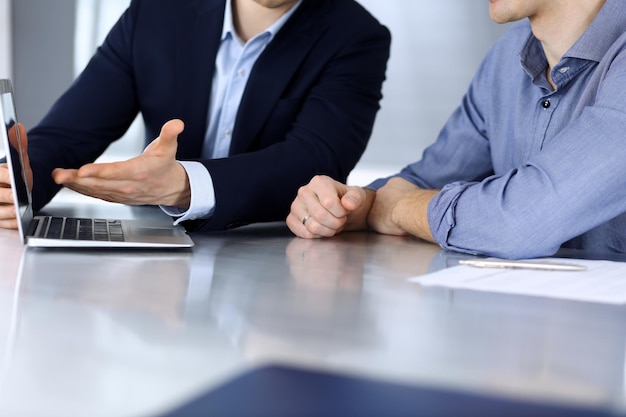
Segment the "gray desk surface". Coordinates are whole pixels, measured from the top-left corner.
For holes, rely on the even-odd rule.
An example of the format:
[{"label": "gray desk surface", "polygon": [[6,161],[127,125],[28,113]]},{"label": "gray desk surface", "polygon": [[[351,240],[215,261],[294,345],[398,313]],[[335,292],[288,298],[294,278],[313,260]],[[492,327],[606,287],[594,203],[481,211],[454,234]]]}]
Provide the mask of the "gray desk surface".
[{"label": "gray desk surface", "polygon": [[[457,263],[459,257],[417,240],[364,233],[348,233],[334,239],[310,240],[295,239],[282,224],[252,226],[206,236],[193,236],[197,246],[192,251],[80,251],[23,249],[16,232],[0,230],[0,416],[137,417],[159,414],[244,371],[265,364],[288,364],[389,381],[535,400],[597,407],[624,412],[626,331],[625,307],[542,298],[418,287],[405,279]],[[160,215],[159,211],[96,204],[85,214],[121,217]],[[50,211],[70,214],[61,204]]]}]

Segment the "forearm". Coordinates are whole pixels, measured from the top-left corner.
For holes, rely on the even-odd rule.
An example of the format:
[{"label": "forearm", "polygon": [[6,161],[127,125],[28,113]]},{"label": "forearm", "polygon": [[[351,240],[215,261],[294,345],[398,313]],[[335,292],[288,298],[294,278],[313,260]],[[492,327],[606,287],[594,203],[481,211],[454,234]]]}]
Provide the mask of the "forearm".
[{"label": "forearm", "polygon": [[418,189],[402,197],[393,207],[391,211],[391,221],[398,227],[406,232],[417,237],[431,242],[435,242],[433,235],[432,235],[428,221],[428,206],[433,196],[437,194],[439,190],[430,190]]}]

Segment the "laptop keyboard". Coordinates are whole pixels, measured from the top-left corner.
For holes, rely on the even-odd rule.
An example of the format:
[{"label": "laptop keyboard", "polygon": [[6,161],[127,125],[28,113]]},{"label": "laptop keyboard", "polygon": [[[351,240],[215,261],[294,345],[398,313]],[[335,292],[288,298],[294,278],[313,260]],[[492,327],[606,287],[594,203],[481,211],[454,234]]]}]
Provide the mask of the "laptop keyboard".
[{"label": "laptop keyboard", "polygon": [[61,217],[45,216],[39,220],[43,223],[41,229],[40,237],[55,239],[78,240],[115,241],[124,241],[124,236],[122,226],[120,220],[101,219],[79,218]]}]

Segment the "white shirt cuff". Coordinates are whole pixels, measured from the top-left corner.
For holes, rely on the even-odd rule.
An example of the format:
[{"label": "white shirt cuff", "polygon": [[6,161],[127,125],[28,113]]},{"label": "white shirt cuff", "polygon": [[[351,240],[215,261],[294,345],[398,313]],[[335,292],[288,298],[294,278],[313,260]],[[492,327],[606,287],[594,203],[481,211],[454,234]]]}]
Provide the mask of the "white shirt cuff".
[{"label": "white shirt cuff", "polygon": [[200,219],[207,219],[212,215],[215,205],[215,193],[212,178],[205,166],[199,162],[191,161],[179,161],[186,171],[188,176],[191,190],[191,200],[189,208],[185,211],[176,207],[168,206],[159,206],[168,216],[177,217],[174,224],[178,224],[182,221]]}]

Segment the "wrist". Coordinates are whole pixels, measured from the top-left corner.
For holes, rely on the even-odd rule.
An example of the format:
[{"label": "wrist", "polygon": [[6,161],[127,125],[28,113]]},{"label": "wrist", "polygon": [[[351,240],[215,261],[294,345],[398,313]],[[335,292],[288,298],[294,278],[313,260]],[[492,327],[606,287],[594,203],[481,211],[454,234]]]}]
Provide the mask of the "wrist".
[{"label": "wrist", "polygon": [[428,220],[428,206],[431,200],[438,192],[438,190],[429,190],[419,189],[410,193],[398,200],[391,209],[390,220],[396,227],[405,232],[425,240],[434,241],[430,228]]},{"label": "wrist", "polygon": [[191,187],[189,177],[184,167],[178,162],[178,171],[177,175],[178,177],[176,191],[172,196],[173,200],[173,204],[169,204],[169,206],[175,207],[179,208],[183,210],[188,210],[190,206],[191,202]]}]

